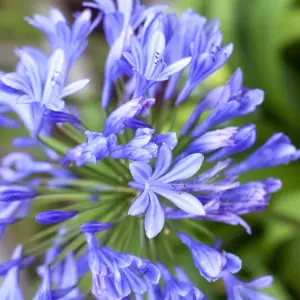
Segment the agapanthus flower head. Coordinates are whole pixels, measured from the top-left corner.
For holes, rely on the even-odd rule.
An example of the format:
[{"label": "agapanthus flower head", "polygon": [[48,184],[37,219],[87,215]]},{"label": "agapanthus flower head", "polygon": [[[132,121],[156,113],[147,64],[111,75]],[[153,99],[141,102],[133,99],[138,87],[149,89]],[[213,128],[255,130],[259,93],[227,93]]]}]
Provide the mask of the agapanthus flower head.
[{"label": "agapanthus flower head", "polygon": [[[200,100],[180,131],[175,131],[181,111],[179,105],[188,99],[193,90],[209,76],[225,64],[233,49],[232,44],[224,45],[219,22],[215,20],[209,21],[190,8],[179,17],[173,12],[164,13],[167,5],[143,6],[138,0],[96,0],[83,2],[85,9],[80,13],[76,13],[73,25],[69,25],[61,12],[53,7],[48,17],[37,14],[27,19],[28,23],[44,32],[50,44],[50,54],[33,47],[24,47],[15,51],[20,60],[14,72],[8,73],[0,72],[0,126],[14,127],[22,121],[29,135],[12,138],[11,145],[17,149],[2,156],[0,167],[0,239],[8,226],[28,220],[36,220],[41,231],[26,240],[23,246],[17,246],[10,260],[0,265],[0,276],[5,277],[0,289],[0,298],[15,300],[25,299],[19,281],[19,272],[37,258],[36,272],[41,281],[31,300],[48,299],[80,300],[91,294],[95,299],[204,300],[205,296],[186,274],[185,266],[180,267],[173,249],[178,241],[185,244],[200,275],[210,282],[223,279],[229,299],[271,299],[256,290],[272,284],[269,276],[245,283],[234,276],[242,268],[242,257],[220,250],[220,245],[207,245],[204,241],[217,238],[205,227],[203,220],[242,226],[251,234],[251,227],[242,219],[245,214],[263,211],[269,204],[272,194],[281,189],[281,180],[272,177],[246,181],[238,176],[252,170],[272,167],[298,160],[300,152],[283,133],[276,133],[264,144],[241,161],[235,162],[235,155],[254,148],[257,134],[255,124],[236,125],[233,119],[254,112],[263,101],[264,91],[243,86],[243,73],[239,68],[223,86],[215,88]],[[91,79],[83,79],[67,84],[70,70],[86,49],[88,37],[99,24],[103,19],[103,27],[109,48],[104,74],[104,85],[101,93],[103,110],[96,123],[85,119],[75,107],[67,102],[67,97],[78,92],[88,84]],[[28,153],[28,148],[42,148],[38,158]],[[188,74],[181,90],[179,84],[186,70]],[[7,117],[6,112],[15,113],[19,120]],[[93,20],[91,9],[95,9],[99,15]]]}]

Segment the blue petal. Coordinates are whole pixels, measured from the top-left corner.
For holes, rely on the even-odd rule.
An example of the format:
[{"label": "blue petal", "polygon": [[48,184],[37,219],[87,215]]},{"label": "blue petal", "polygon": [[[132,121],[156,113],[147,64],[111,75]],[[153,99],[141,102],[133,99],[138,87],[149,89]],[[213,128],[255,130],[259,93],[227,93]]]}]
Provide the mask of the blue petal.
[{"label": "blue petal", "polygon": [[121,271],[122,273],[126,278],[129,284],[132,291],[133,292],[139,294],[144,294],[148,289],[148,287],[144,280],[130,269],[128,268]]},{"label": "blue petal", "polygon": [[262,276],[264,277],[260,277],[248,282],[247,285],[248,285],[254,288],[259,289],[263,289],[268,288],[271,284],[272,286],[273,281],[273,277],[271,276]]},{"label": "blue petal", "polygon": [[213,281],[218,280],[222,271],[222,266],[223,258],[221,254],[216,250],[203,244],[195,242],[185,234],[179,232],[178,236],[181,241],[189,248],[192,253],[194,261],[196,266],[199,270],[201,275],[208,281]]},{"label": "blue petal", "polygon": [[188,179],[194,175],[198,172],[202,164],[204,159],[203,155],[199,153],[195,153],[188,156],[182,159],[177,163],[173,166],[173,167],[167,174],[160,178],[160,182],[172,182],[180,180]]},{"label": "blue petal", "polygon": [[164,144],[163,144],[159,150],[153,175],[152,175],[151,179],[155,180],[156,179],[163,175],[170,167],[172,163],[172,152],[168,145]]},{"label": "blue petal", "polygon": [[88,85],[90,81],[89,79],[82,79],[72,83],[65,87],[60,95],[61,98],[63,98],[73,94],[79,91]]},{"label": "blue petal", "polygon": [[133,163],[130,163],[129,167],[131,174],[136,182],[144,184],[142,183],[145,183],[149,179],[152,173],[152,169],[150,165],[143,163],[135,162],[131,162]]},{"label": "blue petal", "polygon": [[145,226],[146,234],[149,239],[153,238],[160,233],[163,228],[165,220],[164,211],[157,197],[154,193],[150,192],[149,193],[149,198],[150,196],[149,202],[149,206],[146,213],[145,218]]},{"label": "blue petal", "polygon": [[149,205],[149,195],[147,190],[144,190],[134,201],[130,207],[128,213],[129,215],[133,216],[137,216],[143,214],[147,209]]},{"label": "blue petal", "polygon": [[63,49],[57,49],[52,55],[49,60],[48,73],[42,98],[42,104],[46,106],[49,109],[57,111],[61,110],[64,106],[64,102],[59,99],[60,90],[63,83],[62,79],[62,75],[65,59],[65,55]]},{"label": "blue petal", "polygon": [[188,193],[179,191],[165,189],[156,186],[151,188],[156,193],[162,196],[170,201],[179,208],[185,212],[190,214],[197,215],[205,215],[205,211],[203,206],[201,202],[194,196]]},{"label": "blue petal", "polygon": [[169,78],[172,75],[180,71],[186,67],[190,63],[192,58],[191,57],[187,57],[182,59],[181,59],[174,63],[168,66],[159,74],[159,78],[156,80],[165,80]]}]

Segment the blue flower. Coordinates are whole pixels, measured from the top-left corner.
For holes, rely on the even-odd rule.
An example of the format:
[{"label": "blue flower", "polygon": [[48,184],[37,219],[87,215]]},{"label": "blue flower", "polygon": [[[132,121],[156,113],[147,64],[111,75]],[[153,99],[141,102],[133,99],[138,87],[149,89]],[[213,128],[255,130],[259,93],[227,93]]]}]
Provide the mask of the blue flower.
[{"label": "blue flower", "polygon": [[37,223],[42,224],[52,224],[56,223],[63,222],[76,216],[77,212],[75,211],[59,211],[49,210],[47,211],[38,213],[36,216],[36,219]]},{"label": "blue flower", "polygon": [[10,268],[8,270],[0,288],[0,294],[2,299],[11,300],[21,300],[25,299],[23,294],[21,288],[19,280],[20,264],[22,257],[22,246],[18,245],[15,249],[12,255],[11,260],[12,264],[10,264]]},{"label": "blue flower", "polygon": [[19,92],[20,95],[18,99],[17,98],[18,103],[31,103],[38,102],[43,107],[45,107],[51,110],[58,111],[62,110],[64,106],[63,98],[79,91],[89,83],[88,79],[81,80],[65,86],[66,75],[64,70],[65,58],[65,53],[62,49],[58,49],[52,54],[48,60],[47,70],[47,74],[41,74],[39,70],[40,66],[39,61],[34,59],[30,54],[23,50],[19,52],[20,59],[24,69],[24,73],[9,73],[1,77],[1,81],[6,85]]},{"label": "blue flower", "polygon": [[[182,58],[191,56],[192,52],[191,46],[195,40],[197,33],[200,29],[204,27],[207,21],[205,17],[201,16],[192,9],[186,9],[182,14],[179,20],[175,19],[176,21],[175,25],[173,25],[174,29],[172,33],[171,37],[166,49],[166,60],[170,63],[177,61]],[[169,80],[166,87],[164,95],[164,100],[170,100],[176,91],[179,83],[179,81],[182,75],[182,71],[172,75]],[[173,50],[176,49],[176,51]]]},{"label": "blue flower", "polygon": [[6,226],[16,223],[18,219],[24,218],[27,214],[30,208],[33,196],[37,194],[34,190],[27,187],[11,185],[7,186],[8,187],[1,186],[2,194],[1,198],[9,201],[10,202],[4,201],[0,201],[0,239],[1,239],[5,230]]},{"label": "blue flower", "polygon": [[116,146],[111,153],[111,157],[115,159],[125,158],[133,161],[148,162],[154,157],[156,157],[157,153],[158,147],[155,143],[151,142],[154,131],[153,129],[145,128],[139,128],[136,132],[134,138],[126,145],[120,145]]},{"label": "blue flower", "polygon": [[[151,29],[146,28],[145,31],[150,30],[151,34],[141,42],[134,36],[131,37],[130,52],[126,51],[123,54],[125,58],[131,66],[135,75],[135,81],[136,83],[134,97],[144,96],[146,92],[158,82],[168,80],[170,76],[182,70],[190,63],[192,57],[187,57],[180,59],[173,63],[167,66],[164,60],[164,57],[166,45],[165,37],[163,32],[158,30],[151,32]],[[151,22],[149,26],[156,26],[155,22]]]},{"label": "blue flower", "polygon": [[41,61],[33,57],[25,50],[19,50],[19,53],[22,67],[18,71],[20,72],[9,73],[1,77],[1,81],[7,86],[13,89],[19,95],[16,99],[18,103],[31,104],[35,108],[36,124],[34,130],[34,135],[36,135],[40,132],[45,111],[48,110],[60,111],[64,109],[65,104],[63,98],[77,92],[86,86],[89,82],[89,80],[85,79],[77,81],[66,86],[65,83],[67,75],[65,71],[65,52],[61,49],[56,50],[47,61],[47,72],[39,71],[45,69],[45,62],[41,65]]},{"label": "blue flower", "polygon": [[109,105],[113,84],[116,79],[120,77],[122,68],[121,61],[123,51],[127,49],[130,42],[130,39],[133,33],[148,16],[163,10],[167,8],[167,5],[154,5],[147,8],[138,1],[123,0],[118,2],[117,8],[113,1],[109,0],[102,1],[100,0],[94,0],[95,3],[85,2],[83,4],[88,7],[95,8],[105,13],[104,22],[104,30],[106,38],[110,48],[105,67],[104,84],[102,94],[102,107],[105,108]]},{"label": "blue flower", "polygon": [[37,192],[33,189],[29,187],[25,186],[9,184],[10,185],[1,185],[0,188],[0,201],[2,202],[6,202],[25,201],[30,200],[37,196]]},{"label": "blue flower", "polygon": [[[51,281],[55,284],[59,291],[51,292],[52,296],[58,293],[66,294],[58,299],[64,300],[73,300],[71,299],[82,300],[86,297],[80,294],[79,290],[76,286],[78,282],[79,278],[79,274],[77,262],[75,256],[72,252],[69,252],[63,260],[57,262],[52,266],[50,274],[51,276]],[[62,250],[59,244],[62,240],[62,236],[67,233],[67,229],[63,227],[58,231],[57,237],[54,241],[54,246],[47,251],[45,257],[45,264],[38,267],[36,272],[42,277],[49,275],[49,269],[47,266],[55,262]]]},{"label": "blue flower", "polygon": [[196,137],[200,136],[213,127],[239,116],[245,115],[255,111],[256,107],[263,102],[264,95],[263,91],[256,89],[253,90],[243,87],[242,83],[243,79],[243,75],[241,70],[237,69],[225,86],[218,87],[207,94],[203,101],[200,101],[191,116],[182,129],[180,134],[184,135],[193,129],[201,115],[208,110],[212,110],[206,119],[197,127],[192,131],[191,136]]},{"label": "blue flower", "polygon": [[[193,214],[187,214],[183,212],[169,208],[166,211],[166,217],[169,219],[177,219],[194,218],[219,222],[235,225],[242,225],[250,235],[251,231],[251,227],[239,216],[259,211],[263,211],[268,204],[269,204],[270,196],[281,188],[281,184],[280,180],[272,178],[268,178],[264,180],[255,182],[249,182],[230,189],[225,190],[219,193],[209,193],[206,195],[197,196],[204,206],[207,215],[201,216],[197,216]],[[218,168],[226,166],[229,162],[225,163],[217,165]],[[201,180],[208,179],[210,177],[205,178],[205,172],[204,172]],[[214,170],[208,170],[211,172],[217,170],[216,166]]]},{"label": "blue flower", "polygon": [[111,151],[115,148],[116,144],[116,135],[112,134],[106,137],[103,134],[89,131],[86,131],[85,133],[87,141],[86,142],[82,149],[81,156],[80,158],[83,165],[84,164],[91,162],[95,164],[96,164],[97,160],[100,160],[108,156]]},{"label": "blue flower", "polygon": [[43,271],[42,280],[38,289],[33,299],[34,300],[38,300],[43,299],[43,300],[64,299],[69,299],[67,298],[63,298],[69,293],[72,291],[73,287],[71,287],[60,289],[53,290],[52,288],[51,275],[52,277],[51,271],[46,265]]},{"label": "blue flower", "polygon": [[258,291],[259,289],[263,289],[268,287],[272,284],[273,280],[272,276],[264,276],[253,280],[248,282],[244,282],[227,272],[223,276],[223,280],[226,288],[228,300],[240,300],[244,299],[255,300],[259,299],[260,300],[275,300],[275,298],[264,294]]},{"label": "blue flower", "polygon": [[97,27],[101,19],[100,14],[92,23],[92,16],[91,11],[87,9],[80,13],[76,14],[75,20],[72,26],[69,26],[67,20],[59,10],[55,8],[52,8],[48,18],[42,15],[36,14],[31,18],[27,17],[25,19],[29,24],[44,32],[44,33],[49,41],[51,47],[52,53],[59,49],[63,49],[65,56],[66,69],[69,70],[80,56],[82,55],[88,45],[87,38],[92,31]]},{"label": "blue flower", "polygon": [[269,204],[270,194],[276,192],[281,188],[281,183],[279,179],[269,178],[262,181],[245,183],[233,189],[228,190],[223,192],[220,196],[219,200],[220,204],[219,210],[231,212],[240,215],[264,210],[267,205]]},{"label": "blue flower", "polygon": [[[30,133],[34,132],[36,129],[36,119],[37,117],[41,118],[42,112],[41,114],[41,109],[39,105],[32,104],[28,105],[29,104],[24,104],[16,103],[16,99],[20,96],[19,92],[5,85],[1,81],[5,74],[0,73],[0,104],[10,108],[14,113],[16,113]],[[49,126],[43,122],[43,126],[41,126],[41,132],[44,134],[49,135]],[[47,58],[46,61],[47,64]]]},{"label": "blue flower", "polygon": [[237,176],[241,174],[252,170],[265,168],[272,167],[284,164],[287,164],[291,161],[299,159],[300,153],[291,143],[290,139],[285,135],[281,133],[276,133],[262,146],[243,161],[235,165],[228,169],[225,173],[228,176]]},{"label": "blue flower", "polygon": [[212,156],[208,158],[208,162],[215,162],[219,160],[223,159],[229,156],[246,150],[252,146],[255,142],[256,138],[256,134],[255,125],[251,124],[239,128],[237,127],[226,127],[226,128],[208,132],[193,140],[185,151],[182,156],[189,154],[198,152],[203,153],[208,153],[216,151]]},{"label": "blue flower", "polygon": [[88,248],[89,261],[89,265],[92,275],[92,292],[96,298],[115,299],[122,299],[132,293],[139,295],[146,293],[148,289],[148,285],[143,276],[149,280],[154,284],[158,283],[160,276],[158,269],[152,264],[148,260],[144,260],[129,254],[118,253],[104,246],[99,246],[97,241],[93,233],[86,232],[85,235]]},{"label": "blue flower", "polygon": [[[0,126],[2,127],[13,128],[17,128],[20,126],[18,121],[15,120],[3,114],[9,112],[12,110],[9,106],[3,105],[0,104]],[[0,78],[1,76],[1,70],[0,72]],[[3,73],[2,75],[4,75]]]},{"label": "blue flower", "polygon": [[0,171],[0,175],[3,180],[10,182],[16,182],[24,179],[34,174],[39,173],[49,173],[54,169],[52,164],[48,162],[42,162],[33,160],[30,155],[26,153],[16,152],[12,152],[3,158],[1,162]]},{"label": "blue flower", "polygon": [[[191,284],[186,274],[183,274],[180,269],[177,269],[177,275],[180,275],[178,279],[173,276],[163,264],[157,262],[157,265],[160,271],[161,275],[164,282],[164,289],[161,293],[161,297],[159,298],[164,300],[171,299],[175,299],[177,300],[186,299],[193,300],[191,299],[200,300],[205,300],[204,296],[201,291]],[[156,291],[156,297],[152,299],[159,299]]]},{"label": "blue flower", "polygon": [[196,86],[206,78],[224,65],[227,60],[230,56],[233,50],[233,46],[232,43],[222,48],[222,35],[219,29],[220,26],[218,20],[214,20],[204,26],[197,28],[197,33],[195,37],[195,41],[192,46],[192,59],[189,74],[187,80],[176,101],[177,105],[182,103],[191,93]]},{"label": "blue flower", "polygon": [[80,121],[77,117],[72,114],[66,112],[58,111],[54,111],[50,110],[44,114],[45,119],[50,122],[57,123],[70,123],[75,124],[80,123]]},{"label": "blue flower", "polygon": [[227,271],[231,273],[237,273],[241,268],[241,260],[236,256],[230,253],[225,252],[221,253],[215,249],[195,241],[187,235],[183,233],[179,233],[178,237],[189,249],[193,257],[194,263],[200,273],[206,280],[211,281],[215,281],[222,277],[224,272]]},{"label": "blue flower", "polygon": [[193,285],[188,276],[182,268],[178,266],[176,266],[175,269],[176,276],[179,281],[185,282],[191,284],[191,289],[189,293],[186,297],[186,299],[199,299],[204,300],[206,299],[204,295],[198,288]]},{"label": "blue flower", "polygon": [[[164,144],[160,149],[158,154],[155,168],[153,173],[151,166],[147,164],[139,163],[134,162],[130,164],[130,171],[135,181],[130,182],[131,186],[142,191],[140,195],[135,199],[129,210],[129,214],[133,216],[139,215],[146,212],[145,219],[145,228],[148,238],[153,238],[161,231],[164,225],[165,219],[163,208],[157,196],[157,194],[167,199],[182,210],[188,213],[193,213],[197,215],[204,215],[205,212],[201,203],[196,197],[188,193],[176,189],[176,183],[192,177],[201,167],[203,160],[203,154],[193,154],[184,158],[174,165],[172,169],[168,171],[172,163],[172,152],[168,146]],[[185,183],[181,184],[178,185],[185,187]]]},{"label": "blue flower", "polygon": [[66,153],[61,159],[60,163],[63,167],[67,167],[72,165],[75,161],[76,166],[79,167],[83,165],[83,163],[81,157],[82,151],[85,145],[86,144],[80,144],[73,148],[69,149]]},{"label": "blue flower", "polygon": [[130,120],[141,115],[146,115],[151,107],[155,104],[155,99],[147,99],[140,97],[127,102],[116,109],[109,115],[105,123],[104,132],[105,135],[112,134],[116,134],[121,132],[126,126],[126,121]]},{"label": "blue flower", "polygon": [[110,155],[112,158],[117,159],[123,158],[128,159],[134,161],[145,162],[149,162],[151,159],[156,157],[160,146],[165,143],[170,149],[174,149],[177,144],[177,139],[175,133],[169,133],[154,135],[155,130],[147,128],[138,128],[135,133],[133,139],[126,145],[117,145],[113,150]]}]

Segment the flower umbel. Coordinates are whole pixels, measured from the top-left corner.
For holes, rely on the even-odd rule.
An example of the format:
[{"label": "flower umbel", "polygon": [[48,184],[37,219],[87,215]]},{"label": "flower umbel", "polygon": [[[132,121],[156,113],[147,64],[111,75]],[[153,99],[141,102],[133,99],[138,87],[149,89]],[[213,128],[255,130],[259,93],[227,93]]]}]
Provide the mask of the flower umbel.
[{"label": "flower umbel", "polygon": [[[204,227],[203,220],[243,226],[249,234],[252,228],[242,219],[245,214],[263,211],[269,203],[271,195],[281,189],[281,181],[273,177],[245,182],[240,176],[253,170],[278,166],[299,159],[300,152],[283,133],[277,133],[240,162],[235,155],[249,150],[256,142],[256,128],[254,124],[228,125],[234,118],[254,112],[263,101],[263,90],[244,88],[242,71],[238,69],[225,85],[212,90],[199,102],[180,130],[176,130],[180,106],[200,83],[224,65],[234,50],[232,44],[222,46],[222,34],[217,20],[209,21],[189,8],[179,18],[173,13],[165,13],[166,5],[143,6],[140,1],[124,0],[84,1],[85,10],[75,15],[74,23],[70,26],[59,9],[51,9],[48,17],[37,15],[25,20],[44,33],[50,44],[50,53],[46,54],[37,48],[25,47],[15,51],[20,60],[14,72],[0,72],[0,125],[7,128],[19,126],[19,122],[2,114],[13,111],[28,131],[28,136],[16,137],[11,142],[16,149],[2,158],[0,166],[0,238],[8,227],[31,219],[46,227],[16,247],[10,260],[0,264],[0,276],[4,277],[0,290],[1,298],[13,300],[30,299],[84,299],[88,294],[99,300],[138,299],[190,299],[205,300],[205,296],[178,264],[172,248],[180,241],[187,247],[199,275],[208,281],[223,281],[229,299],[273,299],[256,290],[270,286],[272,279],[269,275],[246,283],[234,276],[242,267],[242,258],[206,244],[207,238],[215,240],[214,234]],[[102,95],[102,111],[97,120],[85,120],[67,99],[88,85],[90,78],[67,83],[69,72],[87,47],[88,37],[102,21],[109,49],[104,75]],[[34,295],[24,296],[18,274],[33,262],[33,256],[41,263],[35,266],[40,282]],[[36,160],[24,150],[30,147],[40,147],[45,156]],[[187,69],[188,73],[182,89],[177,86]],[[97,18],[93,19],[92,9],[98,12]],[[99,133],[99,119],[103,130]],[[100,110],[98,102],[93,109]]]}]

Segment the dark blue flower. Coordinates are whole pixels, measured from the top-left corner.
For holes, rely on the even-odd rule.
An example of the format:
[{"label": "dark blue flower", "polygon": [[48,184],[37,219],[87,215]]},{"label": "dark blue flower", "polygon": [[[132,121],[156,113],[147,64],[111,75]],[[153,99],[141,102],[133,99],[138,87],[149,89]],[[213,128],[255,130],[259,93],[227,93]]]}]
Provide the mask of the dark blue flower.
[{"label": "dark blue flower", "polygon": [[52,111],[50,110],[44,114],[46,120],[50,122],[57,123],[70,123],[75,124],[80,123],[80,121],[77,117],[72,114],[64,112],[59,111]]},{"label": "dark blue flower", "polygon": [[112,227],[112,224],[110,223],[90,222],[83,224],[80,229],[84,232],[87,233],[93,233],[109,229]]},{"label": "dark blue flower", "polygon": [[128,119],[124,121],[125,126],[133,130],[137,130],[139,128],[148,128],[153,129],[151,125],[145,121],[135,117]]},{"label": "dark blue flower", "polygon": [[194,263],[200,273],[206,280],[211,281],[215,281],[222,277],[224,272],[227,271],[231,273],[237,273],[241,268],[241,260],[236,256],[230,253],[225,252],[221,253],[217,250],[211,247],[205,245],[199,242],[194,241],[191,237],[183,233],[179,233],[178,236],[181,241],[189,248],[193,257]]},{"label": "dark blue flower", "polygon": [[50,211],[41,212],[37,214],[36,219],[37,223],[42,224],[52,224],[56,223],[63,222],[74,217],[77,213],[76,211],[61,211],[55,210],[57,211],[52,210],[48,210]]},{"label": "dark blue flower", "polygon": [[25,201],[30,200],[37,196],[38,193],[33,189],[29,187],[25,186],[9,184],[10,185],[1,185],[0,188],[0,201],[2,202],[6,202]]},{"label": "dark blue flower", "polygon": [[264,289],[268,287],[272,284],[273,280],[272,276],[263,276],[248,282],[244,282],[240,280],[231,274],[227,272],[223,274],[223,280],[226,288],[228,300],[240,300],[244,299],[255,300],[277,300],[270,296],[264,294],[258,291],[260,289]]},{"label": "dark blue flower", "polygon": [[[155,168],[153,173],[151,166],[146,164],[134,162],[130,164],[130,171],[135,181],[130,182],[130,186],[142,191],[131,206],[128,213],[133,216],[139,215],[146,212],[145,219],[145,229],[148,237],[152,238],[158,234],[162,229],[164,225],[165,218],[163,209],[157,194],[167,199],[180,209],[188,213],[193,213],[197,215],[204,215],[205,211],[200,201],[194,195],[176,189],[176,183],[192,177],[201,167],[203,160],[203,154],[193,154],[184,158],[175,164],[172,169],[168,171],[172,163],[172,151],[165,143],[160,149],[158,154]],[[185,187],[185,184],[180,184],[181,187]]]}]

